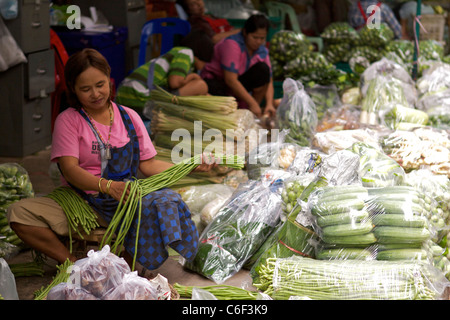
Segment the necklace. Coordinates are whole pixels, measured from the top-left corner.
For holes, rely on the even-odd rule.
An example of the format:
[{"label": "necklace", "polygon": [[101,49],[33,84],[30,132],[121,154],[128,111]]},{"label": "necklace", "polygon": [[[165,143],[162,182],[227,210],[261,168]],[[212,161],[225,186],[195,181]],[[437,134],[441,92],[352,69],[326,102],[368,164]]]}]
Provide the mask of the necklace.
[{"label": "necklace", "polygon": [[106,142],[104,140],[101,134],[94,124],[93,119],[89,113],[83,108],[83,110],[86,114],[99,137],[105,148],[105,158],[109,160],[110,158],[111,160],[111,150],[110,152],[111,144],[108,142],[110,141],[111,133],[113,122],[113,113],[111,109],[111,105],[109,105],[108,108],[110,115],[110,125],[109,129],[108,138]]}]

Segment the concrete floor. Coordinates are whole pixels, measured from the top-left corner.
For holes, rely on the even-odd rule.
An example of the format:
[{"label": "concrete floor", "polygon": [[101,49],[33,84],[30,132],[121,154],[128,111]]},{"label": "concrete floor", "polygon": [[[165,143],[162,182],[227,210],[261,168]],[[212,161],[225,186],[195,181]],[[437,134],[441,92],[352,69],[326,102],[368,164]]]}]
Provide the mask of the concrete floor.
[{"label": "concrete floor", "polygon": [[[52,179],[50,167],[50,147],[35,154],[21,158],[0,158],[0,163],[14,162],[19,164],[27,170],[36,196],[48,194],[57,184],[54,174]],[[184,285],[189,285],[202,286],[215,284],[214,282],[188,270],[184,269],[178,261],[178,256],[172,256],[158,269],[153,271],[154,274],[159,273],[168,279],[171,284],[178,283]],[[57,270],[56,268],[57,262],[51,259],[47,259],[47,263],[44,268],[45,272],[44,276],[26,277],[20,277],[16,278],[16,284],[18,295],[20,300],[34,300],[34,292],[42,287],[46,287],[51,281]],[[249,289],[253,289],[251,278],[247,270],[242,270],[227,280],[224,284],[232,285]],[[30,250],[25,250],[16,256],[6,261],[9,263],[31,262],[33,258]],[[95,250],[96,246],[91,248]]]}]

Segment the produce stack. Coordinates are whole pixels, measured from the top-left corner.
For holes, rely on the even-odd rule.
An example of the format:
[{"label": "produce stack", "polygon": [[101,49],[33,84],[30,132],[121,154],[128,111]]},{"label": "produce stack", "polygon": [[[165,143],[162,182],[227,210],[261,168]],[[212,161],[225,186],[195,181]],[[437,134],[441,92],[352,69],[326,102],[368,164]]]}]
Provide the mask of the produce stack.
[{"label": "produce stack", "polygon": [[34,197],[34,193],[32,185],[26,170],[17,163],[5,163],[0,166],[0,257],[18,250],[14,248],[22,244],[22,242],[10,227],[6,216],[7,214],[7,208],[13,203],[23,198]]}]

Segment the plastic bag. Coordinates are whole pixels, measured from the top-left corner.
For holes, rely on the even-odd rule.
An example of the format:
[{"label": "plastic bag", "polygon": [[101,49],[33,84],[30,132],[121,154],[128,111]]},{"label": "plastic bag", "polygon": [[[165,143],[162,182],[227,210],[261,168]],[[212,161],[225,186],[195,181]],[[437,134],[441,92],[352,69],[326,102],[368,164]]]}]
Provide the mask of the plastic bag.
[{"label": "plastic bag", "polygon": [[50,290],[47,296],[46,300],[99,300],[99,298],[95,296],[85,289],[71,283],[67,282],[62,282],[57,285]]},{"label": "plastic bag", "polygon": [[30,180],[28,173],[23,167],[16,163],[5,163],[0,165],[0,204],[3,204],[7,201],[14,201],[19,200],[22,198],[33,197],[34,195],[33,187]]},{"label": "plastic bag", "polygon": [[277,226],[280,220],[281,208],[281,191],[282,181],[269,182],[262,180],[250,180],[246,183],[239,186],[230,199],[220,210],[214,219],[205,229],[200,236],[198,251],[195,258],[189,262],[184,260],[184,266],[216,282],[221,283],[239,271],[247,260],[253,255],[264,242],[269,235]]},{"label": "plastic bag", "polygon": [[361,112],[360,107],[355,105],[345,104],[340,107],[336,108],[331,108],[327,110],[322,118],[319,122],[316,128],[316,132],[321,132],[331,130],[352,130],[361,128],[360,119]]},{"label": "plastic bag", "polygon": [[176,190],[181,196],[183,200],[188,206],[192,214],[199,214],[206,205],[219,197],[222,198],[229,198],[232,194],[234,190],[232,187],[222,184],[209,184],[207,185],[191,186],[180,188]]},{"label": "plastic bag", "polygon": [[20,63],[26,63],[27,60],[24,54],[17,44],[16,40],[12,36],[5,24],[2,18],[0,16],[0,72],[6,71],[8,69]]},{"label": "plastic bag", "polygon": [[125,274],[123,277],[122,283],[105,293],[102,298],[104,300],[165,300],[170,299],[171,290],[168,283],[167,279],[158,274],[158,276],[150,280],[139,276],[136,271]]},{"label": "plastic bag", "polygon": [[2,17],[6,20],[15,19],[18,15],[18,0],[0,0],[0,12]]},{"label": "plastic bag", "polygon": [[284,94],[277,111],[278,129],[289,129],[289,133],[286,137],[286,142],[296,143],[301,146],[309,146],[314,135],[318,120],[315,104],[306,92],[302,84],[298,81],[288,78],[283,83],[283,90]]},{"label": "plastic bag", "polygon": [[270,54],[271,58],[279,62],[287,62],[291,60],[305,52],[309,51],[310,44],[306,37],[302,33],[298,33],[294,31],[290,30],[281,30],[274,34],[270,40],[269,45]]},{"label": "plastic bag", "polygon": [[99,251],[90,250],[87,254],[87,258],[81,259],[76,261],[73,266],[71,275],[71,279],[82,288],[88,291],[96,297],[100,298],[108,291],[116,287],[122,283],[123,276],[131,271],[129,266],[123,258],[121,258],[110,252],[110,248],[107,244]]},{"label": "plastic bag", "polygon": [[360,167],[359,169],[363,186],[368,187],[379,187],[399,185],[404,184],[405,178],[405,171],[396,161],[386,155],[379,149],[377,149],[363,142],[357,142],[351,147],[351,151],[359,155],[360,159]]},{"label": "plastic bag", "polygon": [[16,286],[15,278],[9,267],[8,263],[2,258],[0,258],[0,297],[6,300],[17,300],[19,299]]},{"label": "plastic bag", "polygon": [[[444,293],[450,283],[439,271],[427,264],[415,261],[373,261],[343,260],[325,261],[300,257],[291,257],[291,258],[271,260],[264,270],[260,287],[270,293],[271,297],[276,300],[286,300],[293,296],[300,297],[304,299],[323,300],[428,300],[444,299]],[[317,290],[317,288],[327,288],[327,290]]]},{"label": "plastic bag", "polygon": [[347,22],[333,22],[327,26],[321,34],[321,38],[323,38],[326,43],[343,43],[354,44],[359,41],[359,35],[357,31]]},{"label": "plastic bag", "polygon": [[326,86],[320,85],[315,85],[311,88],[307,88],[306,91],[311,98],[315,105],[318,119],[320,121],[323,117],[327,110],[334,108],[341,108],[342,104],[336,85],[331,85]]},{"label": "plastic bag", "polygon": [[357,142],[364,142],[373,147],[380,149],[378,139],[378,135],[377,131],[369,129],[357,129],[353,130],[329,131],[317,132],[314,137],[313,142],[313,146],[318,148],[322,151],[328,154],[331,154],[337,151],[351,148],[352,145]]}]

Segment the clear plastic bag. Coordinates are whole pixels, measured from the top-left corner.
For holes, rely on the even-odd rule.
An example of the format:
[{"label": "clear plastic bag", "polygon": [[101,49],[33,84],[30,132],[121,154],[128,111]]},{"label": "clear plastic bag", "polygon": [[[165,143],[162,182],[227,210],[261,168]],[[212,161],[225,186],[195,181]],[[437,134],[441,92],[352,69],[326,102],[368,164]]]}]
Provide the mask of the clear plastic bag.
[{"label": "clear plastic bag", "polygon": [[6,300],[17,300],[19,299],[14,275],[11,271],[7,262],[2,258],[0,258],[0,297]]},{"label": "clear plastic bag", "polygon": [[24,54],[17,44],[17,43],[10,33],[3,20],[0,16],[0,72],[6,71],[8,69],[20,63],[26,63],[27,60]]},{"label": "clear plastic bag", "polygon": [[156,278],[149,280],[145,278],[138,276],[137,271],[136,271],[125,274],[121,284],[111,289],[103,295],[102,299],[105,300],[165,300],[170,299],[171,290],[168,284],[167,279],[158,274]]},{"label": "clear plastic bag", "polygon": [[350,150],[359,155],[360,159],[360,168],[359,168],[363,186],[368,187],[379,187],[399,185],[404,184],[405,178],[405,171],[396,161],[386,155],[379,149],[377,149],[363,142],[358,142],[353,144]]},{"label": "clear plastic bag", "polygon": [[87,258],[78,260],[74,263],[71,274],[71,278],[73,283],[88,291],[96,297],[100,298],[108,291],[120,285],[125,274],[130,273],[131,269],[124,259],[117,256],[110,252],[110,247],[107,245],[98,251],[90,250],[87,254]]},{"label": "clear plastic bag", "polygon": [[283,81],[283,90],[284,94],[277,111],[278,129],[289,129],[289,132],[286,137],[285,142],[290,143],[295,143],[301,146],[309,146],[314,135],[316,126],[318,122],[316,108],[315,104],[305,90],[301,82],[289,78]]},{"label": "clear plastic bag", "polygon": [[184,266],[220,284],[239,271],[245,263],[258,249],[279,224],[281,211],[281,191],[282,181],[271,183],[261,180],[249,180],[248,182],[239,186],[230,199],[220,210],[214,219],[205,229],[200,236],[198,251],[192,262],[184,261]]},{"label": "clear plastic bag", "polygon": [[34,195],[33,187],[30,179],[28,173],[25,168],[16,163],[4,163],[0,165],[0,204],[4,204],[6,200],[11,201],[21,200],[21,198],[33,197]]},{"label": "clear plastic bag", "polygon": [[287,62],[293,59],[299,55],[309,50],[310,43],[304,35],[291,30],[281,30],[274,34],[271,39],[269,43],[270,56],[277,61],[282,62]]},{"label": "clear plastic bag", "polygon": [[50,290],[47,296],[46,300],[99,300],[99,298],[95,296],[85,289],[73,284],[66,282],[62,282],[57,285]]},{"label": "clear plastic bag", "polygon": [[328,85],[327,86],[321,85],[315,85],[311,88],[307,88],[306,91],[311,98],[315,105],[316,109],[317,117],[319,121],[322,119],[326,112],[328,110],[332,108],[341,108],[342,104],[336,85]]}]

